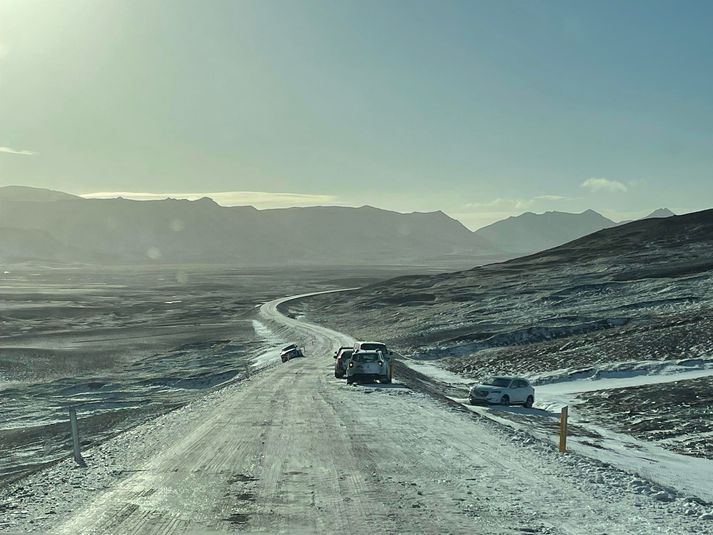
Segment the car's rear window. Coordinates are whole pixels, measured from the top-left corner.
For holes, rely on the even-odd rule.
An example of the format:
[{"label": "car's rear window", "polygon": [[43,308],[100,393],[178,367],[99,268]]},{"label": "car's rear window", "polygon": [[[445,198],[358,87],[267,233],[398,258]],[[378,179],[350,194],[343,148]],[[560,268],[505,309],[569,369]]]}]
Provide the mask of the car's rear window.
[{"label": "car's rear window", "polygon": [[366,353],[368,354],[358,354],[352,359],[358,362],[377,362],[380,358],[378,354],[370,353]]},{"label": "car's rear window", "polygon": [[377,350],[382,352],[386,350],[386,346],[382,344],[371,343],[361,344],[360,349],[366,351],[373,351]]}]

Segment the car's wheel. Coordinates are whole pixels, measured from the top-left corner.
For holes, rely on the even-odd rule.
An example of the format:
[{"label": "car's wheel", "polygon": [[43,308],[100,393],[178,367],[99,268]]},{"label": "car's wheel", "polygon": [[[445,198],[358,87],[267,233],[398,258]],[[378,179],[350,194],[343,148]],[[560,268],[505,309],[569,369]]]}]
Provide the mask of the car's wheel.
[{"label": "car's wheel", "polygon": [[380,379],[380,383],[385,384],[390,384],[391,382],[391,378],[387,376],[385,376]]},{"label": "car's wheel", "polygon": [[347,377],[347,384],[350,385],[354,383],[354,379],[350,377]]},{"label": "car's wheel", "polygon": [[343,377],[343,373],[340,372],[335,370],[334,374],[335,378],[341,378]]},{"label": "car's wheel", "polygon": [[534,398],[531,394],[527,399],[525,403],[524,402],[524,407],[528,408],[532,408],[532,407],[534,403]]},{"label": "car's wheel", "polygon": [[510,403],[510,399],[508,395],[506,394],[507,395],[503,395],[500,402],[503,405],[509,405]]}]

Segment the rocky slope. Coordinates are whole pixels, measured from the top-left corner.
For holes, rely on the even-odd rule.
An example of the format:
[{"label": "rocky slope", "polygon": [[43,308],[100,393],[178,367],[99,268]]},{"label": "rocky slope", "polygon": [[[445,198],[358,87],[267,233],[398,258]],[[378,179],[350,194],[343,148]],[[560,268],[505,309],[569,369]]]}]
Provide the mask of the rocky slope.
[{"label": "rocky slope", "polygon": [[[425,358],[473,356],[483,350],[512,347],[575,336],[590,337],[590,333],[645,327],[646,336],[656,331],[661,323],[700,324],[699,338],[707,343],[709,332],[705,318],[713,300],[713,253],[713,209],[683,216],[644,220],[605,230],[544,252],[503,263],[484,266],[456,273],[402,277],[338,296],[321,296],[302,303],[300,312],[359,337],[382,338],[415,355]],[[694,325],[687,343],[695,345],[697,337]],[[682,348],[672,349],[672,355],[681,355]]]}]

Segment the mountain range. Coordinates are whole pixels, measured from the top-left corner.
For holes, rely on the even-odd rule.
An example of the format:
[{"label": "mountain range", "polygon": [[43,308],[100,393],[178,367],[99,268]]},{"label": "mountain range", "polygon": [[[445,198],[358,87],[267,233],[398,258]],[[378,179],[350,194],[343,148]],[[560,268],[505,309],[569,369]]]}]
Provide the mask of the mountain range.
[{"label": "mountain range", "polygon": [[[381,265],[428,264],[461,267],[505,259],[550,248],[602,229],[617,225],[592,209],[579,214],[552,212],[541,214],[527,213],[498,222],[473,232],[441,211],[422,213],[399,213],[371,207],[311,207],[259,210],[250,206],[224,207],[207,198],[192,201],[172,199],[145,201],[122,199],[87,199],[58,191],[20,186],[0,187],[0,261],[11,263],[34,261],[53,263],[126,264],[169,264],[173,263],[224,264],[239,266],[274,265]],[[658,210],[648,217],[669,217],[671,212]]]},{"label": "mountain range", "polygon": [[[499,221],[475,231],[475,234],[495,244],[502,252],[517,254],[527,254],[552,248],[601,230],[632,222],[628,221],[616,222],[591,209],[580,213],[571,213],[552,211],[539,214],[528,212]],[[642,219],[664,218],[674,216],[673,212],[665,208],[659,208]]]},{"label": "mountain range", "polygon": [[152,201],[136,201],[124,199],[87,199],[59,192],[15,186],[0,189],[0,259],[6,262],[40,261],[58,263],[124,264],[185,263],[245,266],[268,265],[384,265],[429,263],[429,259],[454,259],[479,263],[477,257],[492,258],[501,256],[500,251],[455,220],[441,212],[403,214],[370,207],[319,207],[258,210],[251,206],[224,207],[207,198],[192,201],[171,199]]},{"label": "mountain range", "polygon": [[599,230],[615,226],[615,222],[592,210],[588,210],[579,214],[552,211],[541,214],[529,212],[499,221],[475,231],[475,234],[499,245],[502,250],[513,253],[522,254],[548,249]]}]

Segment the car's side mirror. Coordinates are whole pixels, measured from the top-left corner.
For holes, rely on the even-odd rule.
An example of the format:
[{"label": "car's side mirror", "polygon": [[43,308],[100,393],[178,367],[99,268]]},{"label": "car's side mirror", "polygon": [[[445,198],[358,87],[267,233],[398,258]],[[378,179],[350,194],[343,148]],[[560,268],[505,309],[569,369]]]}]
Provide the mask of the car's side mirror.
[{"label": "car's side mirror", "polygon": [[336,359],[339,357],[335,354],[334,356],[333,354],[333,358]]}]

